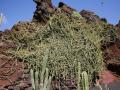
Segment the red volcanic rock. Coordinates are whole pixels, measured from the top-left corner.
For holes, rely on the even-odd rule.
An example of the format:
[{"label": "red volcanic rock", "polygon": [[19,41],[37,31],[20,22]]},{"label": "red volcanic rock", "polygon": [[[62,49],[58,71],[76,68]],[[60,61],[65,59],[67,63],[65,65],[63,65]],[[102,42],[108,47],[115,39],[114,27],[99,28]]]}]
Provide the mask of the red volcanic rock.
[{"label": "red volcanic rock", "polygon": [[99,16],[95,15],[95,13],[87,10],[82,10],[80,13],[82,17],[84,17],[87,21],[88,22],[99,23],[100,21],[100,20]]},{"label": "red volcanic rock", "polygon": [[22,64],[18,62],[17,66],[15,63],[15,60],[6,60],[8,59],[7,57],[4,61],[1,57],[0,62],[1,66],[2,65],[0,68],[0,88],[2,88],[13,83],[15,81],[16,81],[19,71],[22,69]]},{"label": "red volcanic rock", "polygon": [[36,22],[46,23],[49,19],[49,18],[54,12],[53,6],[52,5],[51,0],[32,0],[37,4],[36,9],[34,13],[33,20],[34,22],[38,21]]},{"label": "red volcanic rock", "polygon": [[114,76],[112,72],[108,71],[104,71],[100,73],[101,80],[100,78],[99,82],[105,84],[109,84],[115,81],[116,80],[118,80],[116,76]]},{"label": "red volcanic rock", "polygon": [[65,13],[72,14],[74,10],[75,12],[76,10],[68,6],[64,3],[63,2],[59,2],[58,8],[60,8],[62,12],[63,11]]},{"label": "red volcanic rock", "polygon": [[120,68],[120,47],[119,49],[120,45],[119,47],[120,43],[117,39],[115,43],[108,47],[104,50],[102,51],[104,51],[104,55],[106,66],[108,69],[109,70],[119,75],[120,75],[120,70],[117,68]]},{"label": "red volcanic rock", "polygon": [[[102,90],[106,90],[107,87],[107,90],[109,89],[110,90],[120,90],[120,78],[118,77],[113,73],[109,71],[104,71],[102,72],[101,72],[99,76],[100,76],[100,80],[97,80],[97,82],[95,86],[90,89],[91,90],[101,90],[104,89]],[[99,88],[100,89],[98,89],[98,88]],[[101,89],[101,88],[102,88],[102,89]]]},{"label": "red volcanic rock", "polygon": [[115,43],[109,46],[105,49],[103,50],[104,52],[104,56],[106,64],[106,66],[108,69],[109,70],[117,74],[118,75],[120,75],[120,68],[119,70],[120,66],[120,40],[118,39],[114,42]]}]

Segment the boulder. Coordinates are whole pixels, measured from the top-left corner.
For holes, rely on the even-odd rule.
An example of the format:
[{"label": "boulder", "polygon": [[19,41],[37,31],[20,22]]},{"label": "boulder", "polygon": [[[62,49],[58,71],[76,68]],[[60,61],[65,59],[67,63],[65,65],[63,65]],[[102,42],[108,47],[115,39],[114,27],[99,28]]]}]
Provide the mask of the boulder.
[{"label": "boulder", "polygon": [[70,14],[74,13],[72,12],[77,10],[74,9],[72,8],[71,7],[66,5],[65,3],[61,2],[59,2],[58,7],[59,8],[62,10],[60,11]]},{"label": "boulder", "polygon": [[92,22],[96,23],[99,23],[100,21],[100,20],[99,16],[95,15],[95,13],[88,10],[82,10],[80,13],[82,17],[83,17],[87,20],[88,24],[90,22],[94,23]]},{"label": "boulder", "polygon": [[52,5],[51,0],[32,0],[37,4],[36,9],[33,16],[33,22],[42,22],[40,23],[44,24],[48,21],[50,16],[54,13],[54,10]]}]

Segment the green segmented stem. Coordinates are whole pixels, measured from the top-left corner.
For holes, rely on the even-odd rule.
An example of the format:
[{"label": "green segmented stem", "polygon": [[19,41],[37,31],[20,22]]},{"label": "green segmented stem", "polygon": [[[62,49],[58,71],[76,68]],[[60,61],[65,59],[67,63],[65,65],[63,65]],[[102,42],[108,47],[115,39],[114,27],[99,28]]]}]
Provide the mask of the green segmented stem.
[{"label": "green segmented stem", "polygon": [[50,90],[51,86],[52,77],[50,76],[49,75],[48,82],[47,89],[45,90]]},{"label": "green segmented stem", "polygon": [[40,88],[43,87],[44,75],[46,70],[46,66],[48,58],[49,49],[46,49],[45,54],[43,58],[43,65],[42,63],[43,67],[42,65],[42,71],[40,77]]},{"label": "green segmented stem", "polygon": [[77,90],[80,90],[80,83],[81,77],[80,79],[81,73],[81,65],[79,61],[78,64],[78,75],[77,79],[78,77],[77,86]]},{"label": "green segmented stem", "polygon": [[44,82],[43,90],[46,90],[48,81],[48,69],[46,67],[46,70]]},{"label": "green segmented stem", "polygon": [[83,71],[82,74],[82,84],[83,90],[89,90],[89,86],[88,75],[86,71]]},{"label": "green segmented stem", "polygon": [[35,86],[36,90],[39,90],[39,72],[37,70],[35,73]]},{"label": "green segmented stem", "polygon": [[[50,90],[51,82],[52,77],[49,77],[49,71],[47,67],[46,69],[46,65],[47,63],[49,50],[47,49],[43,58],[43,65],[42,63],[43,67],[42,65],[42,70],[40,74],[39,71],[34,72],[32,68],[30,71],[31,75],[32,87],[33,90]],[[40,80],[39,79],[39,75],[41,75],[40,78]],[[35,80],[34,78],[35,76]],[[38,82],[40,81],[40,83]]]},{"label": "green segmented stem", "polygon": [[30,71],[31,76],[32,88],[34,90],[35,90],[35,83],[34,80],[35,82],[34,77],[34,72],[32,68]]}]

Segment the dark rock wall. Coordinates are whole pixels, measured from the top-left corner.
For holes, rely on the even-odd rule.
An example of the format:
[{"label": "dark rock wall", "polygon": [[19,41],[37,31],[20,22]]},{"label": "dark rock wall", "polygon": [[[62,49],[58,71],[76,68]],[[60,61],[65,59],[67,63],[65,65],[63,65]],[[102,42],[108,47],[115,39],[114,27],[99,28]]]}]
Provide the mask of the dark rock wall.
[{"label": "dark rock wall", "polygon": [[36,4],[36,9],[34,13],[33,20],[33,22],[40,22],[44,24],[48,21],[50,16],[54,13],[54,9],[52,5],[51,0],[34,0],[34,1]]}]

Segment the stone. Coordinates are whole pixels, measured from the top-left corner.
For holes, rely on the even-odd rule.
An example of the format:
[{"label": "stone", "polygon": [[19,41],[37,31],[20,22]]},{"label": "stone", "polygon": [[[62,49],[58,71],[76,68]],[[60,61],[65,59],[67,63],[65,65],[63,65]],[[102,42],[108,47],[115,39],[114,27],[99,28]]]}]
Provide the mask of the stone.
[{"label": "stone", "polygon": [[47,20],[48,22],[50,15],[51,17],[54,12],[54,8],[53,8],[51,0],[32,0],[37,4],[36,9],[34,13],[33,20],[31,21],[36,22],[40,22],[44,24],[47,23]]},{"label": "stone", "polygon": [[120,28],[120,19],[118,23],[116,26]]},{"label": "stone", "polygon": [[90,22],[95,23],[99,23],[100,21],[100,20],[99,16],[95,15],[95,13],[88,10],[82,10],[80,13],[82,17],[83,17],[87,20],[88,24]]},{"label": "stone", "polygon": [[72,12],[77,10],[74,9],[72,8],[71,7],[66,5],[65,3],[61,2],[59,2],[58,7],[59,8],[64,12],[70,14],[74,13]]}]

